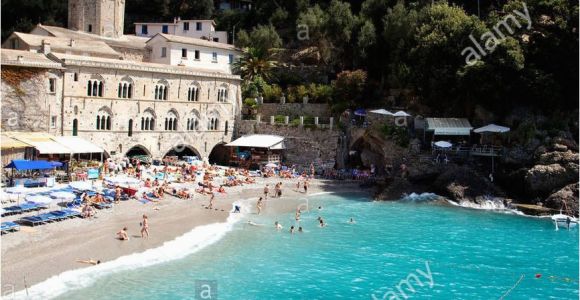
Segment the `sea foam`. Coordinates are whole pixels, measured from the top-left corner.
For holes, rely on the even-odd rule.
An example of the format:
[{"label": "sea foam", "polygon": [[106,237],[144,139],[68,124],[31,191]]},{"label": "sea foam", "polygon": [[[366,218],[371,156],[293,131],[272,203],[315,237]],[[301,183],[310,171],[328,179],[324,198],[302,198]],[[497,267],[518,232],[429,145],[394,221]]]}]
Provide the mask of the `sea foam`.
[{"label": "sea foam", "polygon": [[183,258],[217,242],[233,229],[234,224],[241,220],[250,209],[241,203],[247,200],[233,202],[242,207],[242,213],[230,213],[226,222],[210,224],[196,227],[183,235],[165,243],[159,247],[150,249],[140,253],[136,253],[120,257],[112,261],[85,268],[70,270],[54,276],[27,289],[19,291],[11,295],[5,295],[7,299],[51,299],[73,290],[88,287],[96,280],[114,273],[146,267]]}]

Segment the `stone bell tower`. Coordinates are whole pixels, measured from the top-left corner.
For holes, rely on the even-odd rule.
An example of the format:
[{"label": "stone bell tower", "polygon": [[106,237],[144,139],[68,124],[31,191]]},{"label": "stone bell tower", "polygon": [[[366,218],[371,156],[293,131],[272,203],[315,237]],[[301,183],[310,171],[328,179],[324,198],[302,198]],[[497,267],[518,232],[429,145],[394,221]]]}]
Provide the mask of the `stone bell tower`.
[{"label": "stone bell tower", "polygon": [[125,0],[68,0],[68,29],[75,30],[112,38],[118,38],[123,36]]}]

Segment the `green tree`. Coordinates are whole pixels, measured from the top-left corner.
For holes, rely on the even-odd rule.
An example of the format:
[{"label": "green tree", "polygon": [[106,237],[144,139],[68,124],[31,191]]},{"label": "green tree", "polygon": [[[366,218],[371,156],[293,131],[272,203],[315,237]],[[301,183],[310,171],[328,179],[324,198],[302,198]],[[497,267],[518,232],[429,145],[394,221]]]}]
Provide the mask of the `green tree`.
[{"label": "green tree", "polygon": [[233,67],[234,72],[240,75],[244,81],[252,82],[258,77],[268,81],[271,75],[272,69],[277,63],[271,59],[271,54],[266,50],[251,47],[245,49],[240,59],[234,62]]},{"label": "green tree", "polygon": [[340,111],[348,107],[351,107],[357,104],[362,98],[367,82],[367,73],[362,70],[355,70],[353,71],[343,71],[337,75],[337,78],[332,83],[334,94],[334,98],[333,109],[336,111]]}]

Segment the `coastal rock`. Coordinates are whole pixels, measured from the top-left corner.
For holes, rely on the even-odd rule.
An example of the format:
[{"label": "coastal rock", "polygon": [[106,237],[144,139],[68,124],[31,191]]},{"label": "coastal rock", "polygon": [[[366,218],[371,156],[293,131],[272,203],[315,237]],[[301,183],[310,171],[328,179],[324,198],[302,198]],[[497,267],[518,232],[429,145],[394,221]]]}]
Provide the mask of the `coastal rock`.
[{"label": "coastal rock", "polygon": [[535,192],[548,193],[553,190],[573,182],[577,180],[578,174],[578,165],[573,163],[569,163],[566,168],[559,164],[541,165],[537,165],[527,171],[525,177],[526,183],[529,189]]},{"label": "coastal rock", "polygon": [[419,163],[410,164],[408,170],[409,172],[407,177],[410,182],[422,182],[429,181],[431,182],[437,178],[441,174],[441,170],[431,162],[417,162]]},{"label": "coastal rock", "polygon": [[435,181],[433,185],[437,191],[446,195],[451,199],[457,202],[468,200],[468,201],[475,202],[477,197],[492,197],[496,196],[503,197],[505,193],[487,179],[466,166],[452,166],[443,172]]},{"label": "coastal rock", "polygon": [[564,152],[568,151],[568,147],[565,145],[561,145],[563,144],[555,143],[553,147],[554,151],[563,152]]},{"label": "coastal rock", "polygon": [[579,212],[579,183],[573,183],[575,184],[570,184],[559,190],[553,193],[543,201],[544,206],[558,210],[568,208],[573,215],[577,216]]},{"label": "coastal rock", "polygon": [[556,164],[561,164],[561,165],[569,163],[578,163],[578,153],[575,153],[569,150],[565,151],[560,151],[548,152],[540,155],[539,160],[539,164],[545,165]]},{"label": "coastal rock", "polygon": [[406,178],[395,177],[385,183],[385,185],[379,188],[381,190],[374,196],[375,200],[396,200],[401,199],[404,195],[414,193],[420,194],[429,190],[425,186],[418,184],[414,184],[408,181]]},{"label": "coastal rock", "polygon": [[534,158],[534,153],[527,150],[522,146],[515,146],[507,150],[503,160],[504,164],[519,165],[519,166],[528,164],[532,162]]}]

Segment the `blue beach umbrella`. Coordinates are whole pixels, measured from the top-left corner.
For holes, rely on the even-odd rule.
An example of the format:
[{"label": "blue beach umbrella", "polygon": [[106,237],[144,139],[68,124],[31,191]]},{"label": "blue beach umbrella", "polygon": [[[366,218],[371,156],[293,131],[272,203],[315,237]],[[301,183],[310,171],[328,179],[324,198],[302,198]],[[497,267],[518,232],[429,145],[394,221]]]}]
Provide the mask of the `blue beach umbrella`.
[{"label": "blue beach umbrella", "polygon": [[355,110],[354,114],[358,116],[366,116],[367,114],[366,110],[361,108],[360,108],[356,110]]}]

